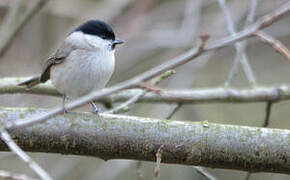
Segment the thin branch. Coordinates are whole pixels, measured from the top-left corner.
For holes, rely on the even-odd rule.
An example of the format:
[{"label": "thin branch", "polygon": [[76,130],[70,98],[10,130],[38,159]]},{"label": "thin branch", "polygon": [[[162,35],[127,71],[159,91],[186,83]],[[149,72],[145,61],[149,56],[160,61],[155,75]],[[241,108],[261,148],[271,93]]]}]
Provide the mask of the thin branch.
[{"label": "thin branch", "polygon": [[275,50],[284,57],[286,58],[286,60],[290,61],[290,52],[286,46],[284,45],[278,40],[274,38],[268,34],[262,31],[257,31],[257,32],[253,34],[255,35],[259,38],[262,39],[260,40],[266,44],[268,44]]},{"label": "thin branch", "polygon": [[[127,112],[132,108],[133,104],[135,104],[140,98],[144,96],[147,92],[148,91],[144,90],[141,91],[131,98],[127,100],[127,101],[112,109],[105,112],[108,113],[115,114]],[[129,107],[130,106],[132,107]]]},{"label": "thin branch", "polygon": [[[255,85],[256,83],[256,81],[252,70],[248,61],[248,58],[243,44],[240,43],[242,42],[237,42],[235,45],[235,47],[237,55],[234,61],[234,65],[231,71],[230,72],[228,79],[226,82],[227,87],[228,86],[231,85],[234,75],[237,70],[236,66],[237,62],[235,61],[239,61],[242,65],[244,71],[248,80],[251,85]],[[235,35],[236,34],[236,30],[232,19],[229,11],[224,0],[218,0],[220,6],[224,14],[227,24],[228,30],[231,35]]]},{"label": "thin branch", "polygon": [[[98,157],[106,160],[113,159],[130,159],[150,161],[156,161],[155,152],[163,143],[164,147],[162,157],[162,163],[172,163],[195,166],[202,166],[216,168],[221,168],[234,169],[255,172],[272,172],[290,174],[290,145],[288,141],[290,134],[290,130],[284,129],[261,128],[231,125],[226,125],[207,122],[202,122],[182,121],[172,121],[131,116],[105,114],[101,113],[97,116],[91,113],[70,113],[65,116],[58,116],[44,123],[27,128],[15,128],[9,131],[24,151],[82,155]],[[29,108],[0,108],[0,120],[7,122],[15,121],[19,117],[24,118],[28,117],[32,114],[45,114],[46,111]],[[0,141],[0,151],[8,150],[6,145]]]},{"label": "thin branch", "polygon": [[[17,37],[17,35],[35,14],[36,15],[49,0],[38,0],[34,6],[29,10],[28,11],[25,15],[21,16],[22,18],[16,23],[11,23],[10,22],[11,26],[7,27],[7,30],[3,29],[5,30],[1,33],[0,46],[0,57],[2,57],[11,45],[16,37]],[[16,19],[15,20],[16,22]]]},{"label": "thin branch", "polygon": [[[248,37],[258,30],[266,27],[270,25],[284,15],[290,12],[290,2],[283,5],[277,9],[273,12],[261,18],[254,24],[249,26],[244,30],[238,33],[233,36],[224,38],[211,43],[211,44],[206,46],[206,42],[209,36],[201,36],[202,42],[197,48],[194,48],[183,54],[147,71],[135,77],[111,87],[93,92],[83,97],[73,101],[66,106],[66,110],[71,110],[81,106],[90,102],[90,101],[99,99],[103,97],[127,88],[133,88],[141,82],[148,80],[157,75],[167,70],[175,68],[186,63],[199,56],[205,52],[226,46],[237,41]],[[19,127],[23,127],[28,126],[32,124],[43,122],[50,118],[62,113],[64,111],[64,107],[61,106],[54,109],[45,114],[40,115],[18,120],[11,123],[6,126],[6,128]]]},{"label": "thin branch", "polygon": [[8,172],[9,171],[0,170],[0,178],[6,180],[38,180],[35,178],[33,178],[23,174],[19,174]]},{"label": "thin branch", "polygon": [[238,70],[239,65],[238,67],[240,60],[240,58],[238,53],[237,52],[233,63],[228,76],[227,80],[225,82],[225,86],[227,87],[231,87],[233,81],[236,76],[237,76],[239,68]]},{"label": "thin branch", "polygon": [[253,24],[250,25],[245,28],[241,31],[237,33],[235,33],[235,35],[217,40],[207,45],[204,49],[204,50],[208,51],[223,47],[236,42],[247,38],[253,35],[256,31],[260,30],[269,26],[278,20],[285,15],[287,15],[289,13],[290,9],[290,2],[286,2],[288,3],[285,3],[274,11],[262,17]]},{"label": "thin branch", "polygon": [[271,113],[271,109],[273,104],[273,102],[268,102],[266,106],[266,114],[264,122],[263,127],[268,127]]},{"label": "thin branch", "polygon": [[[236,75],[237,75],[238,71],[238,66],[241,58],[239,53],[236,53],[236,56],[234,60],[233,64],[229,73],[227,81],[225,83],[226,86],[231,86],[233,80]],[[245,26],[247,26],[253,22],[254,20],[255,15],[257,7],[258,1],[259,0],[251,0],[251,4],[249,13],[247,17],[247,22],[246,20]],[[241,44],[240,47],[242,52],[246,52],[247,40],[244,40],[239,43]]]},{"label": "thin branch", "polygon": [[0,131],[1,135],[1,139],[4,141],[11,151],[15,153],[17,155],[42,179],[45,180],[52,180],[52,179],[45,170],[44,170],[34,161],[18,146],[10,136],[8,132],[4,129],[1,126]]},{"label": "thin branch", "polygon": [[[149,91],[145,89],[144,89],[138,93],[134,96],[125,102],[114,108],[104,113],[110,113],[114,114],[121,113],[129,111],[132,105],[134,104]],[[167,71],[155,78],[151,81],[152,85],[156,85],[160,83],[163,80],[167,78],[176,72],[172,70],[169,70]]]},{"label": "thin branch", "polygon": [[168,115],[166,118],[168,120],[169,120],[173,117],[175,113],[181,109],[182,105],[181,103],[178,103],[174,108]]},{"label": "thin branch", "polygon": [[153,180],[157,180],[159,178],[160,174],[160,166],[162,158],[162,156],[164,145],[161,145],[158,149],[156,155],[156,165],[154,171],[154,176]]},{"label": "thin branch", "polygon": [[222,11],[225,17],[227,24],[228,31],[229,31],[231,35],[235,34],[236,32],[236,28],[235,30],[234,24],[229,11],[224,0],[217,0]]},{"label": "thin branch", "polygon": [[195,168],[197,172],[207,179],[210,180],[219,180],[209,172],[203,168],[201,167],[196,166]]},{"label": "thin branch", "polygon": [[251,24],[254,20],[256,12],[256,11],[258,4],[258,0],[251,0],[250,9],[249,13],[247,17],[246,25],[247,25]]},{"label": "thin branch", "polygon": [[[288,100],[290,99],[290,86],[286,85],[276,85],[278,86],[262,87],[256,87],[253,89],[240,89],[219,87],[215,88],[192,89],[188,89],[184,90],[183,89],[175,90],[161,89],[163,90],[158,94],[150,92],[143,96],[138,99],[137,103],[180,103],[184,104],[211,103],[243,103],[266,102],[271,101],[278,102]],[[23,93],[43,95],[57,96],[61,96],[51,84],[46,84],[40,85],[30,89],[29,91],[22,87],[16,85],[27,78],[2,78],[0,81],[0,94],[8,94]],[[122,102],[127,101],[137,95],[142,93],[144,90],[136,89],[130,89],[121,91],[108,97],[104,97],[98,100],[99,102],[104,103],[111,103]]]}]

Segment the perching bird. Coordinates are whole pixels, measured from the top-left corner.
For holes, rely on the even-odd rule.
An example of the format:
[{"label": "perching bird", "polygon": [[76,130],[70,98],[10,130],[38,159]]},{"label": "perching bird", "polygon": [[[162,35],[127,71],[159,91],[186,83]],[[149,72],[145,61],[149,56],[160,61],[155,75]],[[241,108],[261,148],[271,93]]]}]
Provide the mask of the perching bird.
[{"label": "perching bird", "polygon": [[[52,57],[47,60],[40,76],[35,77],[19,84],[21,86],[26,86],[29,88],[38,84],[43,83],[50,79],[55,87],[63,96],[63,106],[65,103],[66,98],[73,99],[83,96],[95,90],[103,88],[109,80],[115,68],[115,59],[114,54],[116,45],[124,43],[124,41],[117,39],[111,27],[105,22],[98,20],[89,20],[75,29],[66,37],[61,45],[53,55]],[[95,104],[91,102],[94,113],[99,111]]]}]

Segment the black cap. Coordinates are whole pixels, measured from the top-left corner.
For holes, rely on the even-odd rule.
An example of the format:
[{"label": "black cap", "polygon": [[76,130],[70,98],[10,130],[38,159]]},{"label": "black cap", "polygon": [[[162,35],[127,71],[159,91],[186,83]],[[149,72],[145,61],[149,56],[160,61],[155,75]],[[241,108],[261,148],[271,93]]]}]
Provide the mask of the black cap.
[{"label": "black cap", "polygon": [[96,35],[104,39],[111,40],[115,41],[115,35],[112,29],[108,24],[103,21],[99,20],[89,20],[75,29],[74,32],[80,31],[84,33],[84,34],[95,35]]}]

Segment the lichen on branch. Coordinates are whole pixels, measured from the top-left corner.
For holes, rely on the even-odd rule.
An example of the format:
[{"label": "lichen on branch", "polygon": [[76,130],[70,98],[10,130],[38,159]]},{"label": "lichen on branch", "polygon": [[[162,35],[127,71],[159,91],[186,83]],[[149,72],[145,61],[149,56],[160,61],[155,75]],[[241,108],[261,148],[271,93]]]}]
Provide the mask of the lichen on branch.
[{"label": "lichen on branch", "polygon": [[[290,174],[290,130],[272,129],[230,125],[216,124],[208,122],[172,121],[147,118],[132,116],[127,116],[104,114],[97,115],[89,113],[70,113],[65,116],[61,115],[53,118],[49,121],[31,127],[10,129],[9,132],[21,148],[26,151],[39,152],[69,154],[99,157],[105,160],[116,159],[130,159],[151,161],[155,161],[158,148],[163,144],[162,162],[189,165],[194,165],[217,168],[235,169],[256,172],[272,172]],[[0,108],[0,119],[5,122],[9,121],[13,121],[33,115],[36,115],[47,112],[43,110],[28,108]],[[5,144],[0,142],[0,151],[8,150]]]}]

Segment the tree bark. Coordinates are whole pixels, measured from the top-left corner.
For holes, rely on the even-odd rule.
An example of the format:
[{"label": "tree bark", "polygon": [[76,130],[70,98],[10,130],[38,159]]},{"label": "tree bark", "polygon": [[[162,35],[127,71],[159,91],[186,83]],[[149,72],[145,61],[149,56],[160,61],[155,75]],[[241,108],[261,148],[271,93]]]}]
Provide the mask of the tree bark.
[{"label": "tree bark", "polygon": [[[33,152],[39,152],[69,154],[99,157],[105,160],[116,159],[130,159],[150,161],[155,161],[155,153],[161,145],[164,145],[162,157],[162,163],[170,163],[218,168],[234,169],[255,172],[269,172],[290,174],[290,130],[251,127],[231,125],[216,124],[208,122],[172,121],[129,116],[104,114],[97,115],[89,113],[68,113],[68,114],[55,117],[44,123],[30,127],[8,130],[11,135],[23,150]],[[0,108],[0,120],[3,122],[9,122],[46,112],[43,110],[28,108]],[[8,150],[4,143],[0,141],[0,151]]]}]

